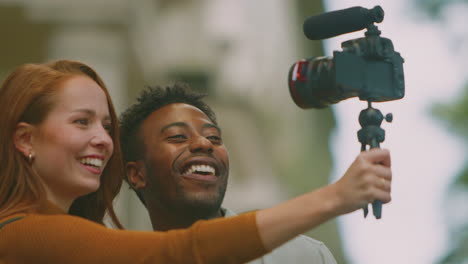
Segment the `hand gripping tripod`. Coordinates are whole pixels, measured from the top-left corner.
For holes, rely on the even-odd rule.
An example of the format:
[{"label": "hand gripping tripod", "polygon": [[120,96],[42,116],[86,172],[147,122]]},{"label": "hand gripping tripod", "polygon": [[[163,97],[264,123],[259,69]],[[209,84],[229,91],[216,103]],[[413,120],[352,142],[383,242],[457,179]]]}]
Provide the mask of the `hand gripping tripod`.
[{"label": "hand gripping tripod", "polygon": [[[380,110],[371,107],[371,101],[368,101],[368,108],[361,111],[359,117],[359,122],[362,128],[357,132],[358,139],[361,144],[361,151],[367,151],[367,144],[371,148],[379,148],[381,142],[385,141],[385,132],[380,126],[384,119],[388,122],[392,122],[393,118],[391,113],[387,114],[384,118]],[[373,215],[378,219],[382,218],[381,217],[382,211],[382,201],[376,200],[372,202]],[[368,206],[366,205],[363,209],[364,213],[364,217],[366,217],[368,213]]]}]

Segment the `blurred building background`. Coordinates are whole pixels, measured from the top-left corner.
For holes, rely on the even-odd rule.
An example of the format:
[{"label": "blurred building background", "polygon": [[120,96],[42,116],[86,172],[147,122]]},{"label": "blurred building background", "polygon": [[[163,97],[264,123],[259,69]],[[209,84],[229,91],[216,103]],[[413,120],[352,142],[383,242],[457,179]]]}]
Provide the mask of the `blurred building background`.
[{"label": "blurred building background", "polygon": [[[305,57],[323,55],[322,42],[306,40],[302,33],[302,22],[309,16],[327,10],[327,3],[338,1],[276,0],[137,0],[0,0],[0,77],[4,78],[12,69],[24,63],[63,59],[80,60],[94,67],[103,78],[109,88],[118,112],[123,111],[146,85],[162,85],[180,81],[188,82],[195,88],[209,94],[208,102],[216,112],[223,131],[223,138],[229,150],[231,163],[230,179],[224,205],[239,212],[268,207],[291,197],[329,183],[336,159],[331,156],[330,139],[335,126],[335,118],[331,109],[304,111],[296,107],[290,98],[286,81],[289,68],[295,61]],[[135,196],[125,185],[116,204],[119,216],[128,229],[151,230],[148,215]],[[350,257],[351,245],[343,252],[343,231],[346,227],[337,228],[337,222],[332,220],[307,234],[325,242],[339,263],[353,263]],[[460,214],[450,230],[457,235],[444,258],[439,258],[441,263],[466,263],[467,232],[464,214]],[[458,103],[458,108],[440,106],[436,111],[441,118],[450,120],[462,135],[466,135],[466,100]],[[445,1],[414,0],[418,10],[427,10],[437,17],[446,5],[441,5]],[[448,199],[464,205],[462,197],[466,197],[466,169],[453,188],[461,195]],[[357,245],[363,241],[353,237],[347,240]],[[369,8],[376,4],[371,0],[361,5]],[[339,8],[351,7],[357,3],[343,3]],[[355,153],[349,156],[353,159],[360,147],[352,146]],[[355,143],[355,131],[347,131]],[[352,113],[351,121],[357,123],[357,114]],[[407,53],[396,48],[406,60]],[[389,253],[398,256],[398,252],[388,248]],[[449,212],[460,212],[455,208],[448,207]],[[461,4],[463,0],[446,1]],[[396,263],[382,261],[378,263]],[[403,258],[399,263],[406,263]]]},{"label": "blurred building background", "polygon": [[[90,0],[74,1],[52,0],[0,0],[0,53],[0,73],[3,77],[16,66],[30,62],[40,62],[63,58],[83,61],[94,67],[101,75],[109,88],[119,113],[133,102],[145,85],[162,85],[180,81],[188,82],[197,89],[209,94],[208,101],[217,113],[225,142],[230,152],[231,172],[224,205],[239,212],[271,206],[290,197],[327,184],[332,164],[328,144],[328,138],[334,123],[331,111],[302,111],[295,106],[290,98],[286,81],[289,68],[295,61],[307,54],[322,55],[321,42],[306,43],[301,32],[303,18],[324,11],[321,1],[241,0],[205,0],[201,1],[179,0]],[[117,203],[118,213],[125,226],[130,229],[151,230],[148,216],[134,194],[125,185]],[[311,232],[312,236],[326,243],[339,262],[344,262],[336,222],[330,222]]]}]

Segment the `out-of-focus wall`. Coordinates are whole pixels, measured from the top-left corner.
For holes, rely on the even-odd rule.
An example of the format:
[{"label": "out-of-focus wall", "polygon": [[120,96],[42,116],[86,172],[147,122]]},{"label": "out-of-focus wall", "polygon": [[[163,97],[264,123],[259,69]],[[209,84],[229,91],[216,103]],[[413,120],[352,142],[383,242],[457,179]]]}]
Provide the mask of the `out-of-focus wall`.
[{"label": "out-of-focus wall", "polygon": [[[208,102],[217,113],[223,132],[223,138],[229,150],[231,167],[230,179],[224,205],[239,212],[271,206],[293,196],[327,184],[332,162],[328,147],[328,138],[334,123],[330,110],[301,110],[291,101],[286,81],[289,68],[294,62],[306,56],[321,55],[321,42],[306,41],[301,32],[302,22],[305,17],[323,11],[321,1],[313,1],[251,0],[203,0],[199,1],[177,0],[83,0],[79,1],[57,0],[0,0],[1,39],[0,44],[0,73],[2,77],[14,67],[26,62],[38,62],[61,58],[81,60],[93,66],[101,75],[108,86],[119,113],[131,104],[145,85],[165,84],[180,80],[189,82],[196,88],[209,93]],[[145,209],[125,184],[116,204],[118,214],[125,226],[131,229],[150,230],[151,226]],[[344,263],[336,223],[332,221],[308,233],[327,244],[339,262]]]}]

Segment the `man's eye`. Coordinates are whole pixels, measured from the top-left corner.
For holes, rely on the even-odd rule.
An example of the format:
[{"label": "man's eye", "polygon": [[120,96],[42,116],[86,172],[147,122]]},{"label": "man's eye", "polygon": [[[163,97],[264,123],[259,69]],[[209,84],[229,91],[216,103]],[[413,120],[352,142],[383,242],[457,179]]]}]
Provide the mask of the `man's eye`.
[{"label": "man's eye", "polygon": [[188,138],[184,135],[182,134],[176,134],[178,135],[173,135],[168,137],[169,140],[181,141],[186,139]]},{"label": "man's eye", "polygon": [[216,144],[218,144],[222,143],[222,138],[219,136],[208,136],[207,139],[208,139],[212,142]]}]

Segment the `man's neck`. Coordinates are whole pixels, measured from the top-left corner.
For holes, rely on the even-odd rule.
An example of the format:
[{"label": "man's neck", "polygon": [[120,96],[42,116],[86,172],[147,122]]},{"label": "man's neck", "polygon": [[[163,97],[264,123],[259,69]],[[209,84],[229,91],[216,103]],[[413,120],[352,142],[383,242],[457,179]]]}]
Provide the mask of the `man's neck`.
[{"label": "man's neck", "polygon": [[187,210],[170,210],[157,206],[151,206],[147,208],[151,221],[154,231],[166,231],[174,229],[178,229],[187,228],[199,220],[205,220],[223,217],[223,214],[221,208],[211,213],[202,214],[198,214],[191,212]]}]

